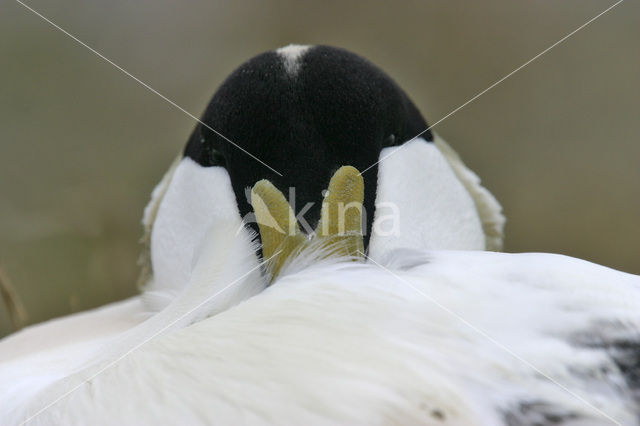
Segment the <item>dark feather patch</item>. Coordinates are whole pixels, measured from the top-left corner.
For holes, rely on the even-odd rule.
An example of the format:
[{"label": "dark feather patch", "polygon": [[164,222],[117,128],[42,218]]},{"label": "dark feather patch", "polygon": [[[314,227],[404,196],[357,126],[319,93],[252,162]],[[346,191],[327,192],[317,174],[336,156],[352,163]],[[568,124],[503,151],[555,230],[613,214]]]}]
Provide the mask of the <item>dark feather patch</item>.
[{"label": "dark feather patch", "polygon": [[534,426],[557,425],[561,425],[566,422],[579,420],[579,416],[572,412],[544,401],[526,401],[518,403],[514,408],[509,410],[504,413],[505,424],[509,426]]},{"label": "dark feather patch", "polygon": [[633,401],[634,407],[640,419],[640,331],[630,325],[612,321],[600,321],[593,324],[590,331],[574,335],[572,340],[575,345],[604,351],[616,366],[627,387],[621,390],[624,396]]}]

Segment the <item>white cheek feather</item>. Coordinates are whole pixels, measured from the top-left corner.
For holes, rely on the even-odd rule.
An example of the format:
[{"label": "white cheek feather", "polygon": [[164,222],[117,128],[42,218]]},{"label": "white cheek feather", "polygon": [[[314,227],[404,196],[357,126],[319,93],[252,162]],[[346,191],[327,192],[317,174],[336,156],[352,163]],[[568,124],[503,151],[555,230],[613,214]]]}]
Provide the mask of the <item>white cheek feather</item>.
[{"label": "white cheek feather", "polygon": [[153,275],[145,287],[145,302],[150,311],[158,311],[167,306],[189,281],[195,253],[209,227],[216,222],[225,221],[238,221],[239,213],[235,197],[227,171],[221,167],[202,167],[189,158],[184,158],[177,166],[158,208],[150,239],[150,247]]},{"label": "white cheek feather", "polygon": [[501,251],[503,247],[504,231],[504,227],[506,220],[502,212],[502,208],[500,204],[497,200],[486,188],[482,186],[480,178],[471,170],[466,166],[460,157],[439,135],[434,133],[434,144],[443,155],[454,172],[473,200],[481,222],[485,237],[485,246],[486,250],[495,251]]},{"label": "white cheek feather", "polygon": [[[480,219],[472,198],[458,178],[441,152],[433,143],[428,143],[420,138],[400,146],[382,150],[380,157],[375,216],[369,251],[371,256],[376,259],[382,258],[387,251],[400,248],[485,250],[485,237]],[[397,232],[388,232],[392,227],[394,219],[397,225]]]},{"label": "white cheek feather", "polygon": [[[297,272],[284,276],[263,292],[213,316],[161,335],[137,349],[33,419],[33,424],[238,424],[418,424],[451,425],[558,424],[567,425],[612,424],[608,416],[625,425],[635,424],[638,414],[638,397],[617,361],[625,356],[625,346],[640,345],[640,278],[583,261],[557,255],[403,250],[388,253],[383,264],[345,263],[291,266]],[[28,410],[13,415],[29,415],[60,394],[48,392],[31,401]]]},{"label": "white cheek feather", "polygon": [[138,278],[137,285],[140,290],[147,286],[152,277],[151,252],[151,237],[153,226],[157,216],[158,210],[173,178],[175,171],[183,159],[183,155],[178,155],[160,181],[153,190],[148,204],[145,206],[141,223],[143,227],[143,236],[140,241],[143,247],[137,263],[140,267],[140,273]]}]

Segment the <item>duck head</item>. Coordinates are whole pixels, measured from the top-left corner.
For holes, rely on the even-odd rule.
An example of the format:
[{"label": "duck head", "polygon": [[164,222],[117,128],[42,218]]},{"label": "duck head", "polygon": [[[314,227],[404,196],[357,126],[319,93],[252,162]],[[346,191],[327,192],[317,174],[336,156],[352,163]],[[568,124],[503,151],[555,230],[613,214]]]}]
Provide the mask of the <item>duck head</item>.
[{"label": "duck head", "polygon": [[357,172],[350,175],[362,180],[362,214],[358,222],[363,235],[362,249],[377,258],[390,249],[401,247],[433,249],[497,249],[501,245],[503,220],[499,203],[479,184],[479,180],[441,139],[431,133],[425,120],[404,91],[386,74],[367,60],[345,50],[331,47],[290,45],[255,57],[240,65],[218,88],[187,142],[185,149],[155,190],[145,215],[154,285],[163,287],[186,281],[198,242],[213,222],[233,216],[243,218],[246,228],[259,231],[251,201],[251,189],[259,182],[266,182],[286,199],[302,234],[312,234],[321,219],[323,201],[331,179],[341,167],[348,166]]}]

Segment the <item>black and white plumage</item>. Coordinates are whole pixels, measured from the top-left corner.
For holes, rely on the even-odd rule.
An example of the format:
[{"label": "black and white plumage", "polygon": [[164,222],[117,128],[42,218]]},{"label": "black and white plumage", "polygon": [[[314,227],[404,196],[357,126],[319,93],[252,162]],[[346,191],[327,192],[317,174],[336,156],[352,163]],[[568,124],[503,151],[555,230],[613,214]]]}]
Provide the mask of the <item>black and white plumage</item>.
[{"label": "black and white plumage", "polygon": [[[96,310],[32,327],[0,342],[0,416],[4,423],[63,424],[419,424],[452,425],[636,424],[640,422],[640,278],[577,259],[547,254],[505,254],[479,251],[500,246],[503,220],[498,204],[448,146],[436,136],[404,143],[414,130],[409,123],[424,124],[412,103],[381,71],[352,54],[334,48],[293,46],[263,55],[238,68],[215,97],[202,119],[288,177],[282,181],[268,169],[197,127],[181,157],[157,187],[145,215],[152,269],[143,295]],[[241,222],[248,212],[244,188],[268,177],[284,194],[291,184],[310,201],[319,201],[329,177],[338,166],[354,163],[362,170],[394,149],[398,151],[380,163],[376,180],[365,180],[365,208],[372,195],[379,207],[366,223],[371,231],[366,262],[345,262],[307,250],[291,261],[269,288],[260,269],[254,232]],[[400,209],[399,233],[393,235],[377,232],[376,221],[384,216],[385,202]],[[303,91],[295,85],[318,88],[307,97],[290,97]],[[400,138],[387,145],[387,130],[392,129]],[[359,130],[380,124],[361,140]],[[371,83],[372,93],[360,94]]]}]

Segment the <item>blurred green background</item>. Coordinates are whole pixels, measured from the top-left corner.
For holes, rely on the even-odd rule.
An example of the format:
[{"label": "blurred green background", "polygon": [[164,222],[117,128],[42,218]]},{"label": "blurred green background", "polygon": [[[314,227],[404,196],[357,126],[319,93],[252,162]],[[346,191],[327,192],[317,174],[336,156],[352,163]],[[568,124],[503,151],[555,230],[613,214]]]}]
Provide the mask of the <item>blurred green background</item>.
[{"label": "blurred green background", "polygon": [[[32,323],[124,298],[135,293],[140,217],[151,190],[182,146],[194,125],[194,121],[14,1],[0,1],[0,263],[18,291]],[[397,1],[393,2],[197,1],[62,1],[29,0],[28,4],[198,117],[218,84],[240,63],[257,53],[290,43],[339,45],[365,56],[388,72],[408,91],[431,123],[437,120],[613,3],[599,0],[533,1]],[[503,204],[507,218],[507,250],[557,252],[579,257],[629,272],[640,273],[640,57],[638,53],[640,4],[628,0],[435,128],[459,153]],[[11,331],[6,312],[0,307],[0,336]]]}]

